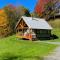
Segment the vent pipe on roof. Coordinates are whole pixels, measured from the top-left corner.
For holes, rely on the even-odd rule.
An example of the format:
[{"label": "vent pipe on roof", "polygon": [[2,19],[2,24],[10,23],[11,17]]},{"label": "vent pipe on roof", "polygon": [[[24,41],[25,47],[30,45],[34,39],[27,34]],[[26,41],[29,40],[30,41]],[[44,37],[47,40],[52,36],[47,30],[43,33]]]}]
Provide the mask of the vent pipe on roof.
[{"label": "vent pipe on roof", "polygon": [[32,17],[32,20],[39,21],[37,19]]},{"label": "vent pipe on roof", "polygon": [[39,21],[33,17],[34,16],[30,16],[32,17],[32,21],[33,20]]}]

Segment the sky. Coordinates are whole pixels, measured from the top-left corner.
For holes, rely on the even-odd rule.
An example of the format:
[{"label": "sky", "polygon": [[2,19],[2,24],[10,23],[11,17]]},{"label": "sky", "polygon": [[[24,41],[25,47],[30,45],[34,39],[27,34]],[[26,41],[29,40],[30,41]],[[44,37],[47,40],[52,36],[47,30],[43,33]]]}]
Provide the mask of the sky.
[{"label": "sky", "polygon": [[0,0],[0,9],[1,9],[7,5],[12,4],[15,6],[19,6],[20,5],[26,7],[28,9],[29,9],[30,12],[33,12],[36,4],[37,0]]}]

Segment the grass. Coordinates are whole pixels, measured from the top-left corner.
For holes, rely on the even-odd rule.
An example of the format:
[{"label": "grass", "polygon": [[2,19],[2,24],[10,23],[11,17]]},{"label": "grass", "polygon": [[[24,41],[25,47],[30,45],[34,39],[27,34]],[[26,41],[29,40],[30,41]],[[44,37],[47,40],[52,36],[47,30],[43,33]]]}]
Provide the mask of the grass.
[{"label": "grass", "polygon": [[52,18],[49,22],[49,24],[54,28],[60,28],[60,18],[56,18],[56,19],[53,20]]},{"label": "grass", "polygon": [[32,41],[28,41],[20,40],[16,39],[15,35],[11,36],[6,38],[0,39],[0,60],[43,60],[43,56],[47,55],[52,51],[53,51],[56,46],[56,45],[49,44],[37,42]]},{"label": "grass", "polygon": [[55,28],[52,30],[52,34],[56,35],[58,38],[53,40],[54,39],[50,40],[46,40],[48,41],[55,42],[60,42],[60,29],[59,28]]},{"label": "grass", "polygon": [[[55,47],[56,49],[56,45],[49,44],[37,42],[31,41],[25,41],[20,39],[18,40],[15,36],[14,34],[13,36],[11,36],[6,38],[0,39],[0,60],[43,60],[43,56],[47,55],[54,50]],[[56,42],[60,42],[60,20],[58,19],[56,20],[48,22],[53,26],[52,34],[54,34],[58,36],[58,39],[51,40],[47,40],[47,41]],[[46,40],[45,39],[45,41],[46,41]]]},{"label": "grass", "polygon": [[49,41],[56,42],[60,42],[60,18],[56,18],[56,19],[53,20],[52,18],[49,22],[49,24],[53,27],[52,34],[53,34],[59,37],[57,38],[59,39],[50,40],[46,40]]}]

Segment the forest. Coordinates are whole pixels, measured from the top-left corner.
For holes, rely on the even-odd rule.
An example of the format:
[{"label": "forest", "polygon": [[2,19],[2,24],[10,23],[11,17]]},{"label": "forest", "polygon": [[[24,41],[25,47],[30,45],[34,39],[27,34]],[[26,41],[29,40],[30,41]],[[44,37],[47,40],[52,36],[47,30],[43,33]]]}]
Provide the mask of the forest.
[{"label": "forest", "polygon": [[[59,9],[60,9],[60,5],[57,6],[57,4],[59,3],[59,0],[53,0],[53,3],[52,0],[48,1],[46,0],[44,4],[44,0],[38,0],[38,2],[36,4],[34,11],[32,13],[29,11],[30,10],[23,6],[18,6],[18,7],[13,6],[12,4],[10,4],[4,7],[3,9],[0,9],[0,37],[6,37],[15,33],[16,32],[16,29],[15,29],[16,24],[21,17],[21,16],[27,16],[27,17],[37,17],[37,18],[43,18],[47,20],[53,27],[56,27],[56,24],[58,24],[59,21],[54,23],[54,21],[53,20],[54,20],[55,15],[57,12],[59,12]],[[42,6],[39,4],[42,3]],[[59,27],[60,26],[60,24],[57,27]],[[50,19],[52,17],[53,19]],[[50,22],[53,21],[53,23]],[[52,20],[50,21],[50,20]]]}]

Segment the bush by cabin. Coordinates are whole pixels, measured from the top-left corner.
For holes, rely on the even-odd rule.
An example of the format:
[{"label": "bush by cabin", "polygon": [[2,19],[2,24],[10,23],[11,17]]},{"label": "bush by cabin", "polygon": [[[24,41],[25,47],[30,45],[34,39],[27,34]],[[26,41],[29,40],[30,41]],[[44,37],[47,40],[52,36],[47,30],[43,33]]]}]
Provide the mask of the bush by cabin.
[{"label": "bush by cabin", "polygon": [[19,20],[16,25],[16,35],[18,38],[22,38],[31,40],[35,39],[44,38],[45,39],[46,38],[50,38],[51,34],[52,27],[49,25],[45,19],[35,18],[22,16]]}]

